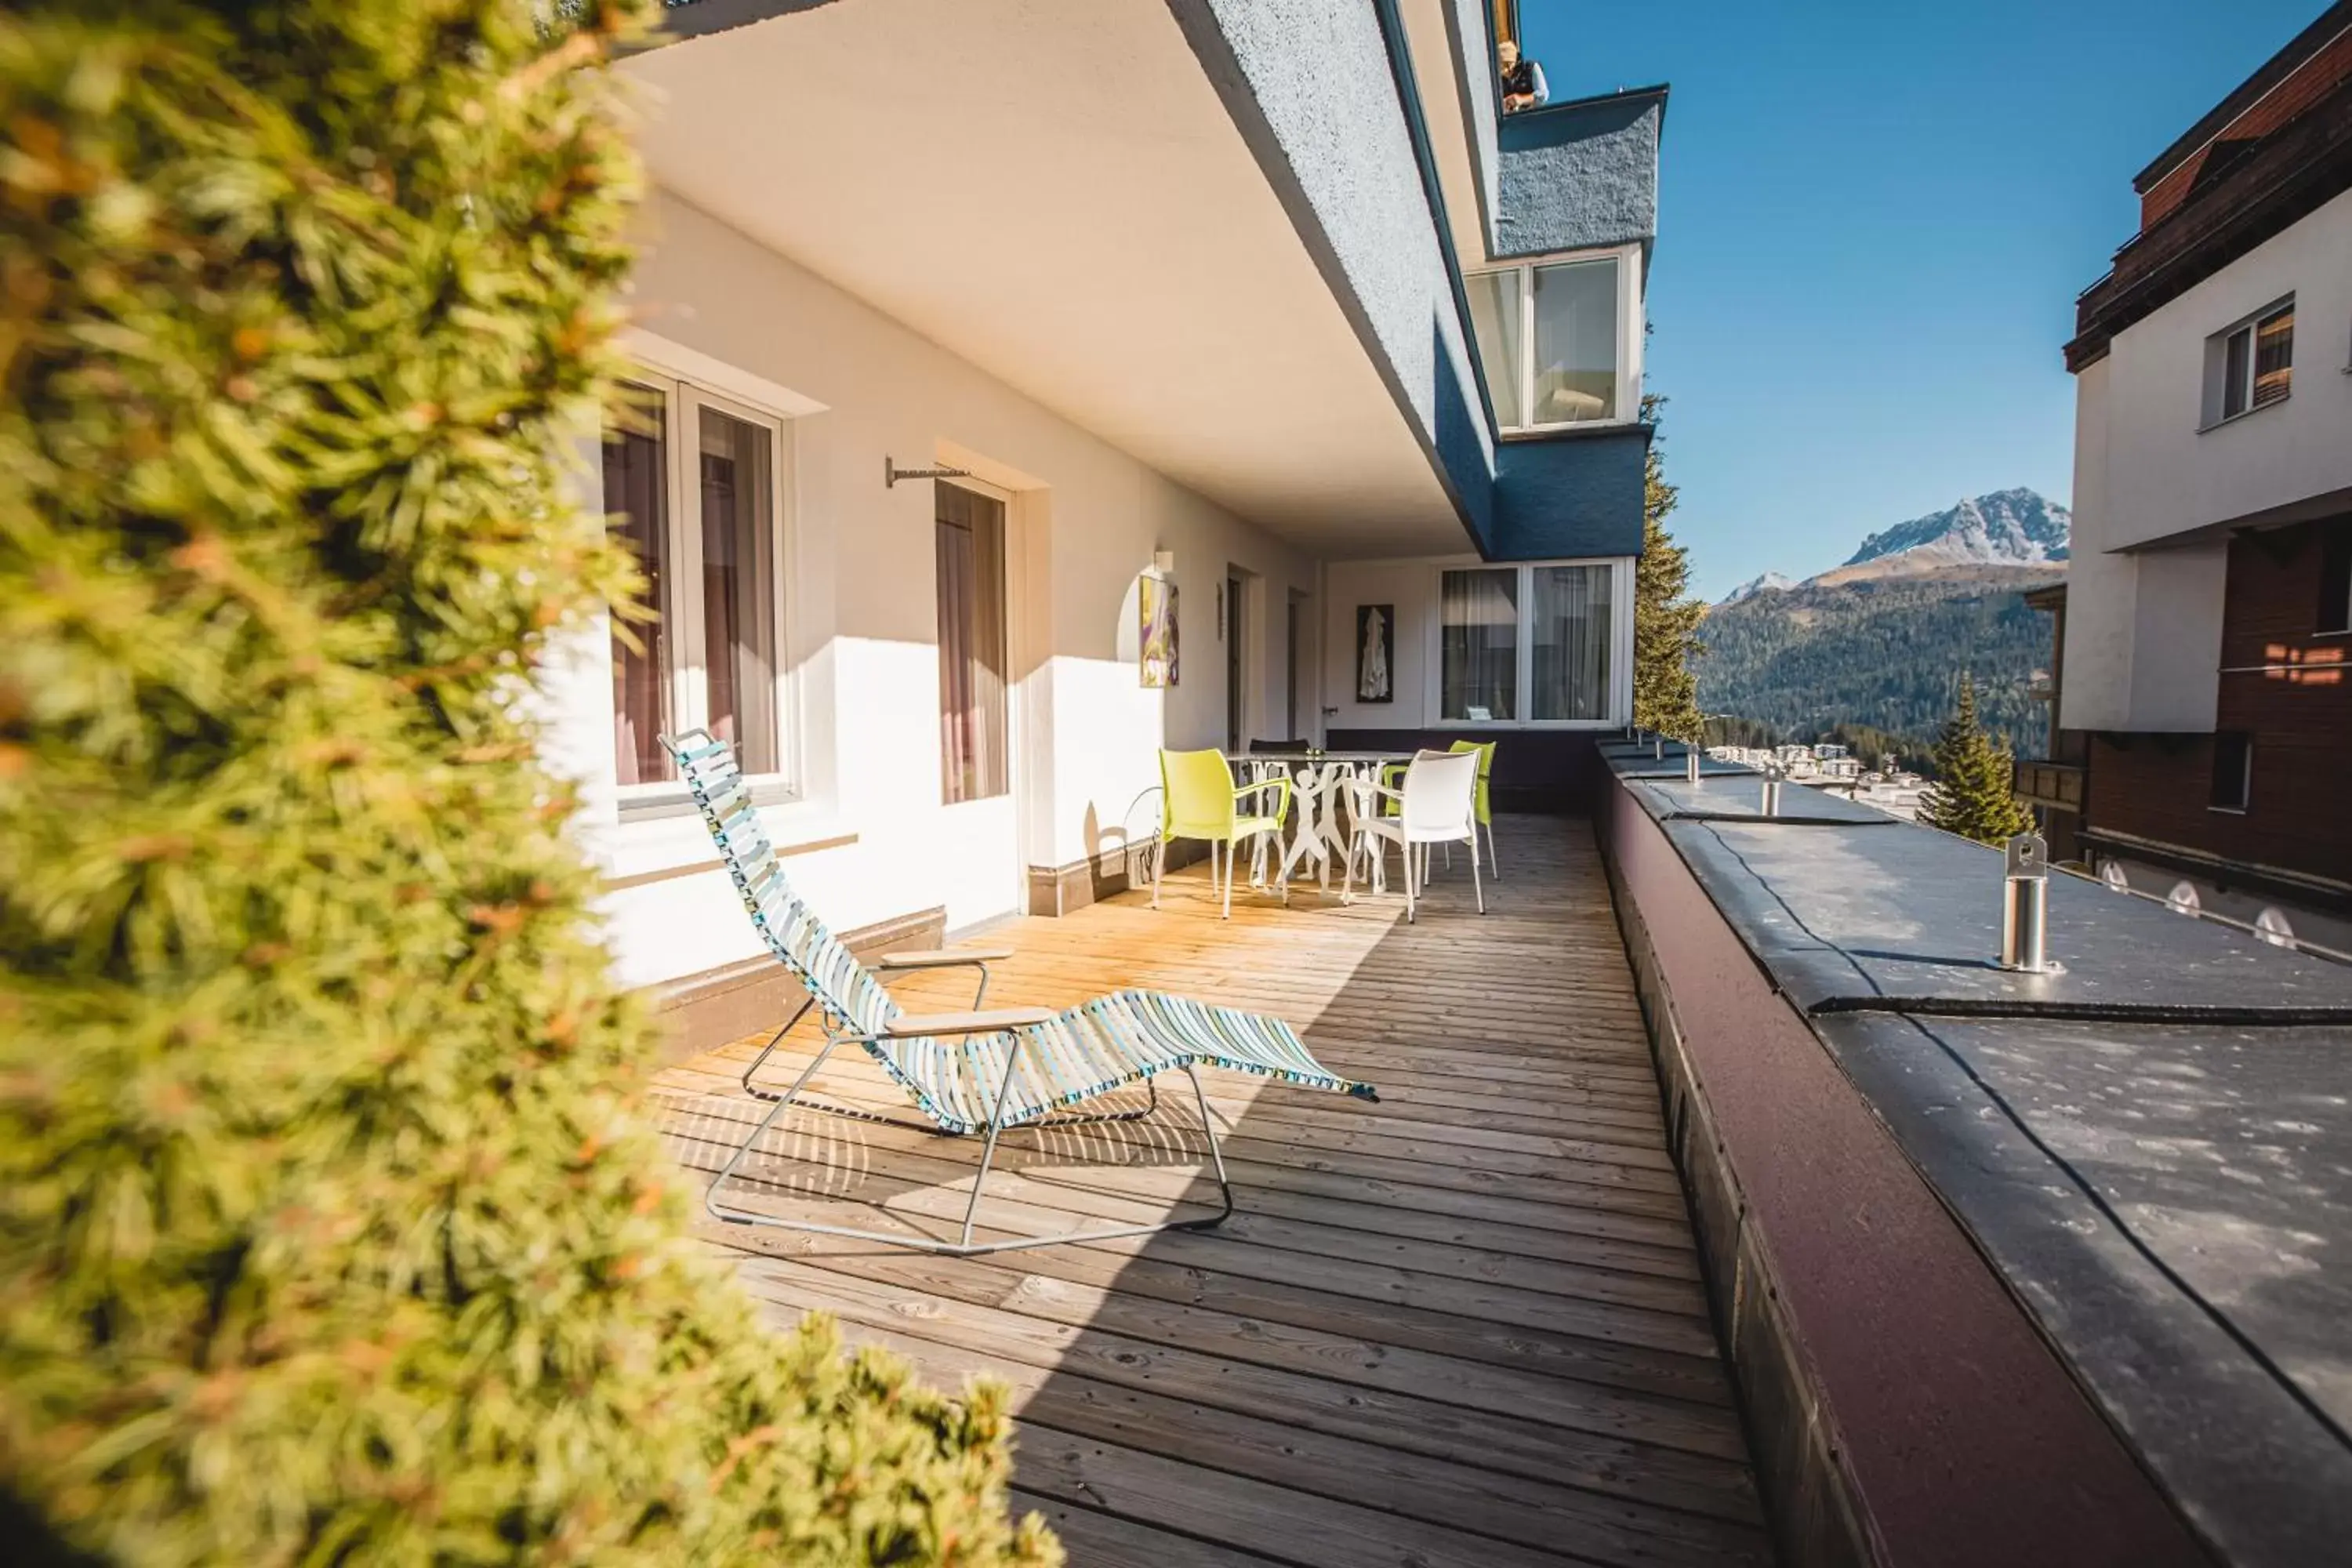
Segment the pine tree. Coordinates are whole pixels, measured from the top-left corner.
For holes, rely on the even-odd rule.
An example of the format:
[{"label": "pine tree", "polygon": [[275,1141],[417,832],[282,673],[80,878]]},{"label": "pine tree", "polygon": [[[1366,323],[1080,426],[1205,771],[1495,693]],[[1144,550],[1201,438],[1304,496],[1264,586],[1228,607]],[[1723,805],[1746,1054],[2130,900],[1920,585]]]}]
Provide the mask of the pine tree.
[{"label": "pine tree", "polygon": [[1925,795],[1918,818],[1922,823],[1989,844],[1998,844],[2033,826],[2030,811],[2012,794],[2012,759],[2005,747],[1995,743],[1979,723],[1973,675],[1963,674],[1952,714],[1943,726],[1932,753],[1937,783]]},{"label": "pine tree", "polygon": [[565,833],[574,793],[539,764],[527,683],[545,650],[635,585],[626,558],[570,499],[561,456],[608,399],[635,170],[607,66],[650,0],[557,7],[521,0],[41,0],[0,13],[0,1529],[12,1561],[255,1564],[1048,1563],[1058,1552],[1037,1523],[1009,1524],[1003,1391],[942,1398],[878,1355],[845,1358],[828,1324],[774,1333],[688,1228],[679,1180],[637,1112],[652,1042],[644,1011],[617,991],[591,913],[599,885]]},{"label": "pine tree", "polygon": [[[1689,571],[1686,548],[1677,544],[1663,524],[1678,502],[1678,489],[1664,479],[1661,447],[1654,437],[1645,456],[1643,553],[1636,565],[1634,601],[1634,722],[1639,728],[1696,742],[1704,729],[1691,660],[1706,650],[1697,634],[1706,607],[1686,593]],[[1665,399],[1654,395],[1643,398],[1643,417],[1654,422]]]}]

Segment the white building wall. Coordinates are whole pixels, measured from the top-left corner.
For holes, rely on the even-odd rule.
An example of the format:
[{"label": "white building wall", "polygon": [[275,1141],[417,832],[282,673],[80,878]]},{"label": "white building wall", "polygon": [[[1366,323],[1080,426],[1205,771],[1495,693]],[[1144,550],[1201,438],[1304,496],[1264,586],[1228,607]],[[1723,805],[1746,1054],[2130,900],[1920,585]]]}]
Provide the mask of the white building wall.
[{"label": "white building wall", "polygon": [[[1224,654],[1217,635],[1215,594],[1230,564],[1252,574],[1255,643],[1249,690],[1253,711],[1277,725],[1285,682],[1281,610],[1289,590],[1313,591],[1314,565],[1300,554],[676,197],[656,193],[632,300],[639,322],[662,343],[703,355],[780,390],[774,413],[820,405],[791,420],[785,621],[801,798],[765,812],[797,887],[840,930],[944,905],[951,930],[1018,909],[1026,866],[1063,866],[1118,846],[1121,822],[1149,822],[1158,747],[1221,745],[1225,723]],[[615,820],[606,634],[601,627],[552,672],[548,698],[561,719],[551,750],[588,785],[587,837],[616,886],[606,904],[625,978],[639,984],[699,973],[753,954],[756,943],[722,872],[697,819]],[[1015,760],[1012,798],[952,807],[940,805],[932,485],[918,481],[885,489],[885,457],[904,467],[960,466],[1009,494]],[[1180,597],[1181,681],[1172,690],[1145,690],[1138,676],[1135,581],[1158,550],[1173,551]]]},{"label": "white building wall", "polygon": [[[2110,354],[2106,504],[2096,547],[2108,550],[2142,546],[2211,524],[2253,516],[2324,493],[2352,488],[2352,377],[2344,374],[2352,348],[2352,195],[2346,193],[2115,337]],[[2296,299],[2296,325],[2292,395],[2279,403],[2202,432],[2206,339],[2290,293]]]},{"label": "white building wall", "polygon": [[[2115,337],[2108,355],[2078,375],[2075,485],[2062,725],[2087,730],[2210,731],[2214,722],[2226,554],[2216,539],[2181,551],[2182,537],[2232,522],[2299,521],[2295,509],[2317,497],[2352,498],[2352,194],[2345,194]],[[2290,293],[2297,306],[2293,387],[2286,400],[2204,429],[2207,340]]]},{"label": "white building wall", "polygon": [[[1324,717],[1327,730],[1428,728],[1436,722],[1436,710],[1426,699],[1432,678],[1429,657],[1440,606],[1436,569],[1428,563],[1408,560],[1336,563],[1327,568],[1324,646],[1333,651],[1325,664],[1321,706],[1338,710]],[[1386,704],[1357,701],[1355,646],[1358,605],[1392,605],[1397,620],[1392,637],[1391,701]]]}]

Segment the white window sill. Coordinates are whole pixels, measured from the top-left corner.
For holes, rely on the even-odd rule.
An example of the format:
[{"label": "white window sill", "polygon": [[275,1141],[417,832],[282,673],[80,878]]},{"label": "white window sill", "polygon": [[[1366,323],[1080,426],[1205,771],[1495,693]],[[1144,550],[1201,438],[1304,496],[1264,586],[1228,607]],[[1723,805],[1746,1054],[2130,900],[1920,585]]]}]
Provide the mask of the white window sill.
[{"label": "white window sill", "polygon": [[[625,826],[683,817],[699,821],[699,813],[686,784],[674,782],[662,785],[633,786],[622,795],[617,805],[618,821]],[[802,805],[782,775],[755,775],[750,781],[752,803],[761,810]]]},{"label": "white window sill", "polygon": [[1506,426],[1498,427],[1497,434],[1504,440],[1538,438],[1576,432],[1617,430],[1636,426],[1642,422],[1635,416],[1620,416],[1607,419],[1578,420],[1535,426]]},{"label": "white window sill", "polygon": [[[717,869],[723,862],[700,816],[689,808],[688,814],[633,820],[605,830],[600,845],[604,876],[608,890]],[[803,801],[761,807],[761,818],[780,858],[855,844],[858,834],[825,804]]]},{"label": "white window sill", "polygon": [[2283,405],[2292,399],[2292,391],[2266,403],[2252,406],[2238,413],[2199,426],[2197,433],[2200,435],[2238,424],[2254,416]]}]

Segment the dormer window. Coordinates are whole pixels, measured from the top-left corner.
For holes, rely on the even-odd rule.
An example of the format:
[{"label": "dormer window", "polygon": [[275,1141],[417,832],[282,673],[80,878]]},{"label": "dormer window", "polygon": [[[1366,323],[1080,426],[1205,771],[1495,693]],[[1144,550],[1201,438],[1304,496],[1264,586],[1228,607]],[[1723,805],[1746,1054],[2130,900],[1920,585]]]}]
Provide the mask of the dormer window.
[{"label": "dormer window", "polygon": [[1638,250],[1627,250],[1538,260],[1469,275],[1465,279],[1477,346],[1498,427],[1507,432],[1538,431],[1633,419],[1638,401],[1633,345],[1629,342],[1627,323],[1639,318],[1633,307]]}]

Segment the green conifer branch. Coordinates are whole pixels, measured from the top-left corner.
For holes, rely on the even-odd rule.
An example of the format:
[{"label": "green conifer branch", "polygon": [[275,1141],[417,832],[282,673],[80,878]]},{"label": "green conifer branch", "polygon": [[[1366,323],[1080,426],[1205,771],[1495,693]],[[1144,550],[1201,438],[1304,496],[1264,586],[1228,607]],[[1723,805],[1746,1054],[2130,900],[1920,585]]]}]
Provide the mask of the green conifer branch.
[{"label": "green conifer branch", "polygon": [[844,1356],[828,1324],[774,1333],[686,1224],[685,1184],[641,1115],[653,1044],[644,1010],[618,992],[590,911],[599,883],[564,832],[572,790],[540,766],[526,687],[541,658],[637,590],[628,562],[575,502],[561,459],[607,400],[637,171],[608,62],[651,6],[627,0],[558,13],[520,0],[259,0],[248,5],[46,0],[0,15],[0,1529],[28,1556],[138,1563],[1045,1563],[1059,1554],[1036,1521],[1009,1523],[1003,1392],[942,1397],[879,1355]]}]

